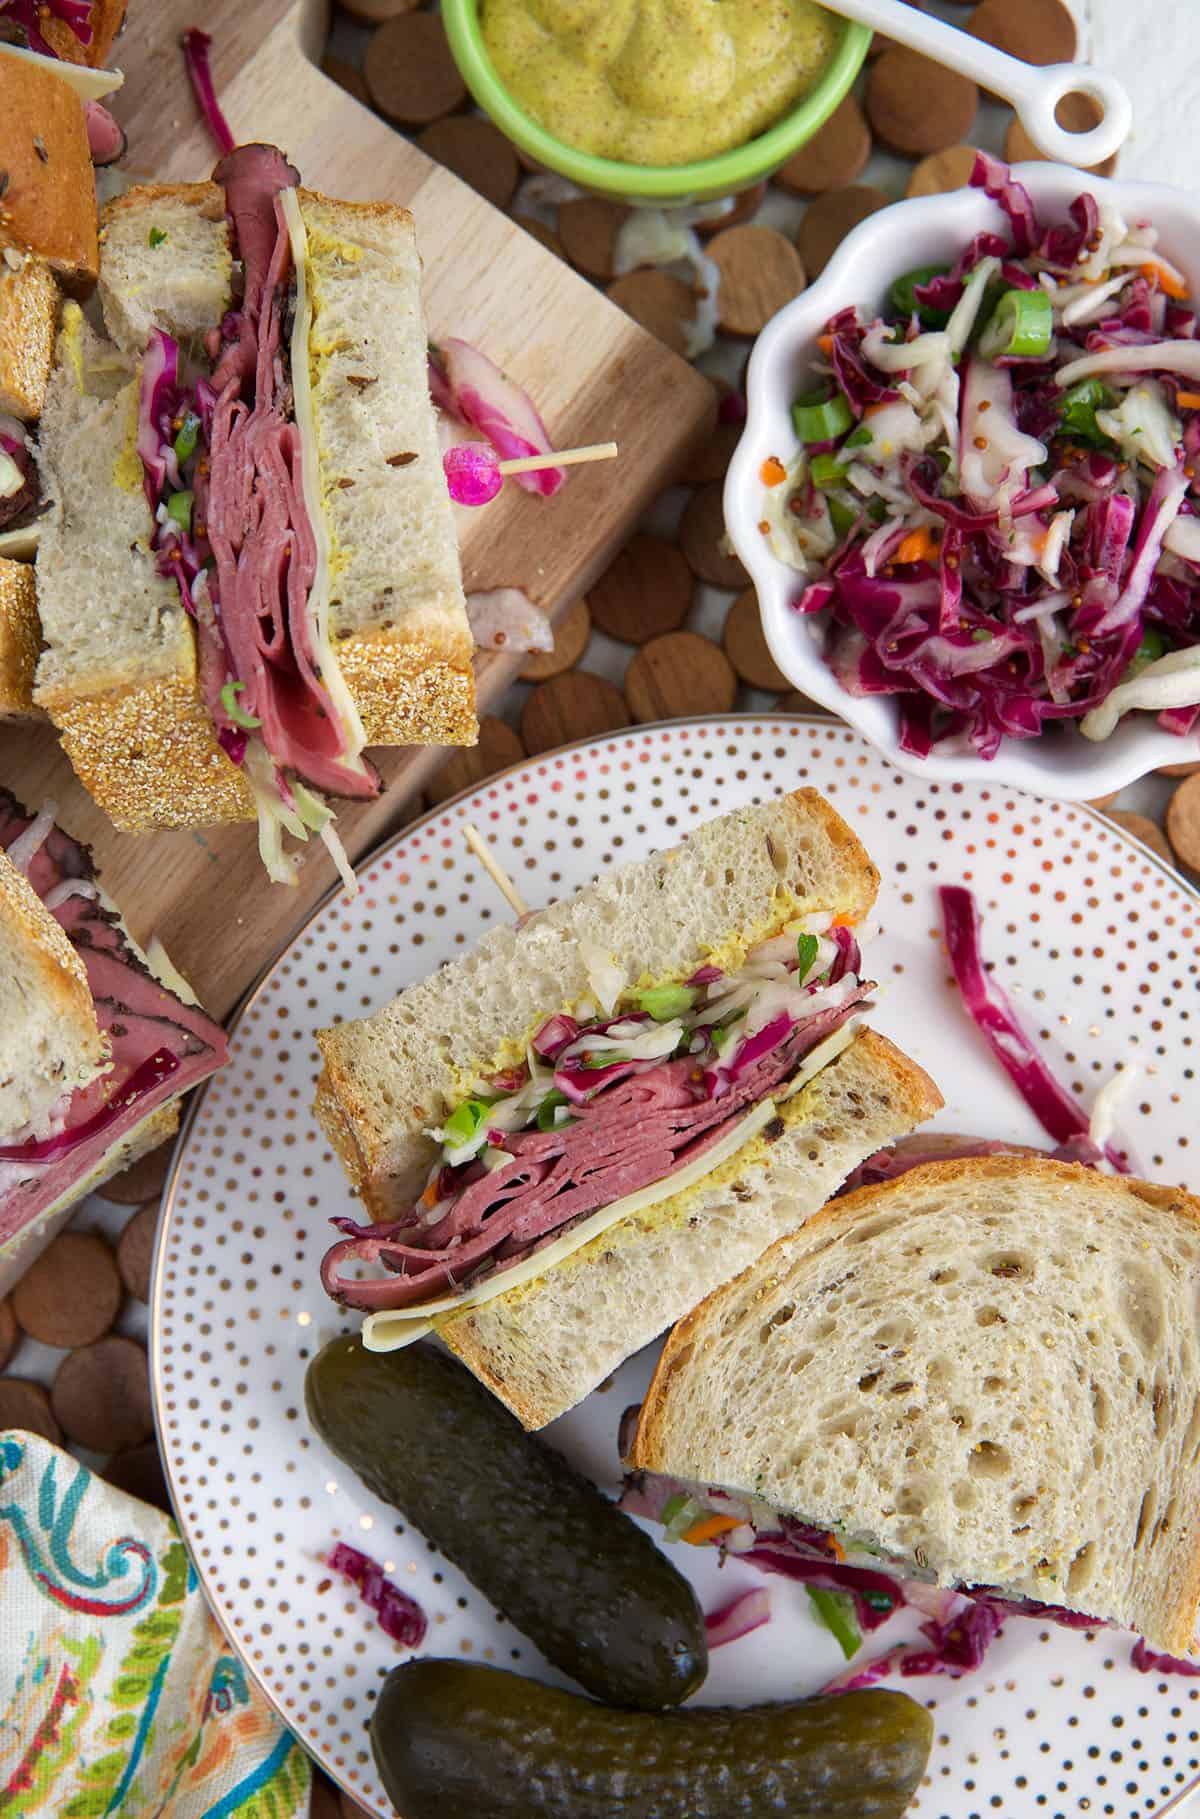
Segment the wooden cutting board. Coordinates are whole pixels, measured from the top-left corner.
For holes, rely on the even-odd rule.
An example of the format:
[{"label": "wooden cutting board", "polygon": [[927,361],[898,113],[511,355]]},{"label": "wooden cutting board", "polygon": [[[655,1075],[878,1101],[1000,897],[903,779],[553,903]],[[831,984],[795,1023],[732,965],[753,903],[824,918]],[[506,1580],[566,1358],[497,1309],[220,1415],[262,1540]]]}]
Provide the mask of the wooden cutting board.
[{"label": "wooden cutting board", "polygon": [[[191,95],[177,41],[185,25],[202,24],[212,35],[216,84],[236,136],[280,144],[311,186],[348,199],[387,199],[412,208],[425,268],[425,304],[432,338],[453,333],[475,343],[531,391],[558,447],[616,439],[621,458],[574,472],[553,501],[526,495],[510,483],[492,505],[458,513],[467,591],[517,584],[550,612],[569,604],[603,570],[651,498],[668,483],[707,428],[714,398],[707,381],[634,323],[566,265],[326,77],[315,62],[326,37],[327,9],[319,0],[133,0],[115,60],[127,79],[113,106],[129,134],[128,171],[177,182],[207,176],[216,156]],[[213,1014],[224,1017],[334,880],[322,848],[315,848],[295,890],[269,885],[261,869],[253,827],[133,837],[116,833],[78,785],[49,727],[0,726],[0,780],[31,806],[53,797],[67,829],[93,845],[105,883],[141,939],[156,931]],[[405,818],[413,798],[445,755],[441,747],[374,752],[386,789],[375,803],[339,810],[339,828],[352,859],[361,856]],[[476,666],[481,711],[511,682],[518,661],[488,655]]]}]

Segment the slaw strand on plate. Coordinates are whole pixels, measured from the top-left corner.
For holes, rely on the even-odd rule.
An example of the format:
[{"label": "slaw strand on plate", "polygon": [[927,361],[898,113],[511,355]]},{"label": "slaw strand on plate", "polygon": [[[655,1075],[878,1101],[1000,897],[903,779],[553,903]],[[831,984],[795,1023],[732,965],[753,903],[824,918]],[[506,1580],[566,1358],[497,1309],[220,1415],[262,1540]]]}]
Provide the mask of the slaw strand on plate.
[{"label": "slaw strand on plate", "polygon": [[1070,205],[1069,221],[1046,227],[1006,165],[980,152],[971,178],[1008,217],[1009,233],[980,232],[951,265],[898,275],[885,314],[867,322],[853,306],[834,315],[820,338],[814,390],[792,404],[798,447],[765,461],[762,529],[774,554],[805,577],[793,608],[812,615],[828,666],[849,694],[897,696],[902,750],[918,756],[966,751],[990,760],[1006,738],[1029,739],[1056,722],[1075,722],[1086,738],[1103,741],[1128,712],[1153,712],[1168,733],[1187,735],[1200,717],[1200,342],[1184,276],[1161,251],[1151,222],[1126,219],[1085,191]]}]

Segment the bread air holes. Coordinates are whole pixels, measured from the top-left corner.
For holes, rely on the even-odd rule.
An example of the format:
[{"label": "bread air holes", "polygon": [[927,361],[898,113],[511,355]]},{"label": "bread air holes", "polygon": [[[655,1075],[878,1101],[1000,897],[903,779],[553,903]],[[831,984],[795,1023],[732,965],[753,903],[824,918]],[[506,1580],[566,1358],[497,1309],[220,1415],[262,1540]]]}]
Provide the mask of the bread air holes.
[{"label": "bread air holes", "polygon": [[977,1506],[979,1499],[979,1493],[977,1488],[972,1482],[961,1480],[955,1484],[952,1494],[952,1500],[956,1508],[963,1512],[969,1512]]},{"label": "bread air holes", "polygon": [[1014,1250],[993,1253],[986,1261],[984,1267],[986,1271],[994,1277],[1007,1280],[1030,1278],[1034,1275],[1034,1260],[1029,1254]]},{"label": "bread air holes", "polygon": [[1094,1380],[1090,1380],[1090,1388],[1094,1425],[1101,1433],[1107,1429],[1110,1416],[1110,1405],[1108,1396],[1103,1387]]},{"label": "bread air holes", "polygon": [[1121,1309],[1130,1337],[1147,1359],[1154,1357],[1162,1343],[1164,1331],[1164,1313],[1159,1284],[1151,1272],[1134,1264],[1128,1264],[1121,1281]]},{"label": "bread air holes", "polygon": [[885,1349],[892,1347],[912,1345],[917,1336],[916,1327],[912,1321],[898,1318],[884,1322],[874,1333],[873,1342],[878,1348]]},{"label": "bread air holes", "polygon": [[948,1285],[957,1281],[959,1273],[954,1267],[944,1266],[931,1271],[929,1275],[929,1281],[933,1284],[940,1286]]},{"label": "bread air holes", "polygon": [[1151,1402],[1156,1436],[1160,1441],[1167,1435],[1171,1424],[1171,1400],[1168,1388],[1160,1376],[1156,1376],[1151,1393]]},{"label": "bread air holes", "polygon": [[798,1376],[813,1360],[815,1353],[810,1349],[803,1349],[794,1355],[788,1366],[790,1374]]},{"label": "bread air holes", "polygon": [[1094,1543],[1088,1542],[1076,1552],[1068,1571],[1067,1588],[1069,1594],[1078,1596],[1084,1593],[1093,1580],[1096,1564]]},{"label": "bread air holes", "polygon": [[795,1311],[795,1303],[787,1303],[776,1310],[764,1324],[761,1330],[761,1340],[765,1344],[775,1330],[786,1325],[793,1318]]},{"label": "bread air holes", "polygon": [[1184,1457],[1191,1463],[1195,1463],[1200,1454],[1200,1393],[1194,1400],[1191,1416],[1184,1439],[1182,1451]]},{"label": "bread air holes", "polygon": [[980,1387],[983,1394],[999,1394],[1009,1387],[1007,1379],[997,1375],[988,1375],[982,1379]]},{"label": "bread air holes", "polygon": [[1144,1494],[1139,1511],[1133,1544],[1135,1548],[1140,1547],[1155,1518],[1157,1506],[1157,1491],[1155,1486],[1151,1485]]},{"label": "bread air holes", "polygon": [[1007,1448],[995,1442],[986,1439],[978,1442],[973,1446],[968,1458],[968,1473],[976,1479],[999,1479],[1007,1476],[1011,1468],[1011,1456]]},{"label": "bread air holes", "polygon": [[860,1245],[869,1242],[891,1230],[899,1221],[902,1215],[896,1214],[882,1214],[856,1227],[846,1235],[846,1242]]},{"label": "bread air holes", "polygon": [[1038,1492],[1020,1494],[1012,1499],[1011,1512],[1017,1524],[1022,1525],[1020,1529],[1013,1532],[1023,1532],[1028,1526],[1030,1517],[1036,1509],[1038,1501]]},{"label": "bread air holes", "polygon": [[998,1308],[992,1305],[986,1305],[976,1310],[975,1319],[977,1325],[984,1328],[999,1324],[1007,1324],[1005,1317]]}]

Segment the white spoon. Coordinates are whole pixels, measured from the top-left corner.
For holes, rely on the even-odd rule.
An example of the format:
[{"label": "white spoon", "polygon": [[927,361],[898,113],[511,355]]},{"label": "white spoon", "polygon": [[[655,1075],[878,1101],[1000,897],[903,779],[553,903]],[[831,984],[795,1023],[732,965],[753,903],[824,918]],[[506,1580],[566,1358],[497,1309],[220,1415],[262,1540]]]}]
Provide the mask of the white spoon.
[{"label": "white spoon", "polygon": [[[821,0],[828,10],[867,26],[972,79],[1013,106],[1031,140],[1047,158],[1086,168],[1099,164],[1113,154],[1127,138],[1132,122],[1132,102],[1119,80],[1088,65],[1065,63],[1036,68],[898,0]],[[1069,132],[1058,124],[1055,111],[1064,96],[1080,91],[1093,99],[1101,110],[1101,122],[1083,133]]]}]

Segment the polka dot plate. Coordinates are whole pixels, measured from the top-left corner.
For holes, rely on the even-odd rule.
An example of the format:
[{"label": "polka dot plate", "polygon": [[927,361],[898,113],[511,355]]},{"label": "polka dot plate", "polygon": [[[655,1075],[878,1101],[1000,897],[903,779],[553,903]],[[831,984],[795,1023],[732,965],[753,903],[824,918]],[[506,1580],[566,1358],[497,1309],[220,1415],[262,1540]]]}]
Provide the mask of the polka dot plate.
[{"label": "polka dot plate", "polygon": [[[940,1127],[1038,1143],[1042,1135],[959,1006],[941,944],[935,886],[966,881],[979,896],[987,957],[1081,1104],[1133,1053],[1144,1070],[1124,1105],[1120,1129],[1143,1173],[1197,1187],[1195,1089],[1200,901],[1174,873],[1092,811],[977,785],[930,785],[895,771],[839,722],[753,716],[634,729],[520,764],[409,826],[362,869],[360,895],[320,907],[255,991],[235,1027],[232,1062],[202,1093],[181,1147],[160,1238],[153,1312],[153,1372],[162,1445],[183,1528],[214,1609],[263,1690],[322,1765],[371,1815],[388,1815],[365,1732],[378,1683],[403,1654],[322,1560],[336,1537],[362,1547],[421,1602],[430,1620],[428,1649],[557,1677],[423,1536],[361,1487],[308,1430],[302,1394],[306,1362],[344,1323],[317,1281],[331,1214],[355,1208],[310,1110],[317,1068],[313,1029],[364,1012],[462,949],[508,908],[464,848],[463,824],[476,822],[531,904],[566,893],[613,865],[671,843],[710,815],[803,783],[821,788],[861,837],[884,875],[870,971],[886,984],[873,1019],[934,1075],[948,1100]],[[1200,1682],[1134,1671],[1126,1634],[1074,1632],[1015,1618],[973,1677],[905,1683],[934,1711],[936,1746],[912,1811],[925,1819],[1162,1815],[1200,1773]],[[773,1622],[714,1655],[702,1702],[803,1695],[841,1667],[835,1642],[807,1616],[803,1587],[772,1579]],[[643,1353],[548,1435],[604,1486],[616,1489],[619,1413],[643,1392],[653,1360]],[[755,1576],[751,1569],[678,1548],[707,1609]]]}]

